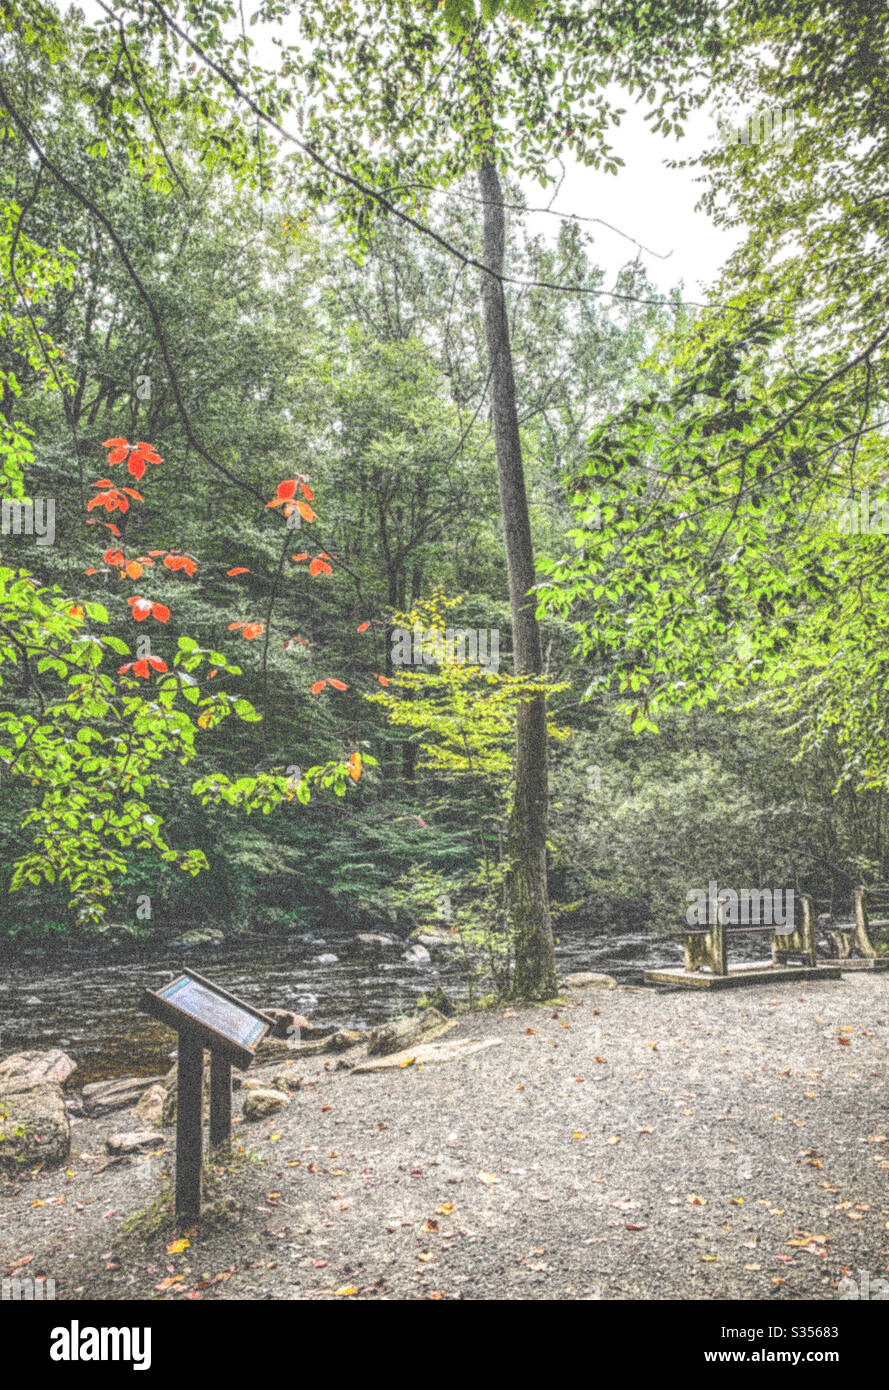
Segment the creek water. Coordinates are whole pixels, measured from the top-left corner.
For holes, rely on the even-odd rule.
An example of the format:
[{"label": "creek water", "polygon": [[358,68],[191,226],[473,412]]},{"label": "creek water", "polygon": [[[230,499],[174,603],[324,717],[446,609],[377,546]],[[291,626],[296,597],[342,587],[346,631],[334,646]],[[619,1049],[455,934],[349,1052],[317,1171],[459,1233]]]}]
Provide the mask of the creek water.
[{"label": "creek water", "polygon": [[[409,942],[393,936],[394,945],[380,946],[357,940],[354,928],[280,937],[245,935],[228,938],[224,944],[187,949],[156,945],[141,950],[67,949],[62,953],[36,947],[20,947],[0,958],[0,1055],[29,1048],[60,1047],[79,1063],[71,1084],[109,1077],[161,1073],[168,1069],[176,1035],[145,1015],[139,1006],[143,987],[156,989],[189,965],[257,1006],[289,1008],[305,1016],[322,1032],[335,1028],[364,1028],[413,1009],[419,997],[441,986],[454,1000],[467,996],[466,972],[460,949],[447,945],[429,947],[430,960],[414,964],[403,958]],[[642,970],[682,960],[678,939],[654,939],[649,932],[597,929],[576,924],[559,934],[557,955],[560,972],[592,970],[610,974],[623,983],[640,983]]]}]

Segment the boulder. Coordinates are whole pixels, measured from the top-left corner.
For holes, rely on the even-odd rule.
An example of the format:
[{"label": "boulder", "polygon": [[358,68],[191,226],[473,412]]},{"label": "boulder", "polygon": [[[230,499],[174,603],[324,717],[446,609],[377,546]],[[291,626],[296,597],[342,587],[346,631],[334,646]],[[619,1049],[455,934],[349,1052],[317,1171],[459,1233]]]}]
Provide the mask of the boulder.
[{"label": "boulder", "polygon": [[156,1083],[145,1090],[135,1107],[136,1112],[141,1122],[146,1125],[157,1124],[161,1121],[167,1096],[167,1091],[163,1085]]},{"label": "boulder", "polygon": [[434,1007],[429,1007],[418,1014],[402,1019],[398,1019],[374,1028],[367,1039],[367,1056],[386,1055],[400,1051],[420,1039],[427,1041],[438,1034],[457,1026],[456,1022],[448,1019]]},{"label": "boulder", "polygon": [[610,990],[618,988],[618,982],[612,977],[605,974],[590,972],[578,972],[565,977],[562,982],[564,986],[577,989],[586,988],[593,988],[601,990]]},{"label": "boulder", "polygon": [[252,1122],[260,1121],[277,1113],[291,1103],[289,1096],[280,1090],[276,1089],[251,1089],[246,1091],[244,1100],[243,1113],[245,1121]]},{"label": "boulder", "polygon": [[370,933],[359,933],[356,940],[378,947],[390,947],[398,944],[396,940],[390,936],[384,934]]},{"label": "boulder", "polygon": [[10,1094],[17,1091],[30,1090],[45,1084],[62,1084],[73,1072],[77,1065],[70,1056],[58,1049],[24,1051],[7,1057],[0,1064],[0,1093]]},{"label": "boulder", "polygon": [[156,1131],[133,1131],[112,1134],[105,1140],[105,1149],[108,1154],[115,1156],[138,1152],[150,1148],[157,1148],[162,1141]]},{"label": "boulder", "polygon": [[190,949],[198,946],[209,945],[216,945],[224,943],[225,939],[224,933],[217,929],[207,928],[197,928],[187,931],[167,944],[171,947],[175,948]]},{"label": "boulder", "polygon": [[335,954],[331,952],[324,952],[312,958],[312,963],[322,965],[338,963],[339,957]]},{"label": "boulder", "polygon": [[0,1095],[0,1172],[18,1174],[39,1164],[46,1168],[57,1167],[67,1160],[70,1150],[70,1121],[60,1087],[50,1081],[28,1090],[17,1090]]},{"label": "boulder", "polygon": [[403,954],[403,959],[409,963],[418,964],[430,962],[431,958],[428,950],[424,945],[418,944],[412,944]]},{"label": "boulder", "polygon": [[291,1038],[297,1039],[299,1030],[304,1029],[311,1030],[313,1025],[308,1019],[290,1010],[275,1007],[262,1010],[266,1015],[273,1019],[274,1023],[267,1037],[287,1040]]},{"label": "boulder", "polygon": [[427,927],[413,935],[413,940],[428,946],[448,946],[452,947],[460,945],[460,939],[456,932],[436,927]]},{"label": "boulder", "polygon": [[82,1092],[84,1108],[87,1115],[94,1118],[102,1116],[117,1110],[136,1106],[147,1089],[156,1084],[164,1082],[164,1078],[160,1076],[149,1076],[107,1080],[90,1083],[84,1087]]}]

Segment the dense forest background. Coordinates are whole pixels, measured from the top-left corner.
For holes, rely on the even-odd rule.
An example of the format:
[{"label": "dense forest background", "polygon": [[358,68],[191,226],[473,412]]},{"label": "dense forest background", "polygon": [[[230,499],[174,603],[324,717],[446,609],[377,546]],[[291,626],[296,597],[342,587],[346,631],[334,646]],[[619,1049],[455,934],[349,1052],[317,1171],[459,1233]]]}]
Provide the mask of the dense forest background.
[{"label": "dense forest background", "polygon": [[[172,610],[169,623],[143,625],[154,653],[170,662],[181,636],[223,653],[241,669],[226,680],[232,699],[247,699],[262,720],[225,721],[200,733],[200,766],[169,761],[152,801],[174,846],[203,850],[208,868],[194,876],[133,843],[101,923],[78,922],[68,884],[24,881],[3,901],[2,932],[18,935],[96,931],[163,937],[205,923],[229,932],[452,922],[474,931],[494,917],[510,772],[495,759],[476,767],[429,753],[437,731],[393,718],[392,618],[440,595],[452,626],[500,632],[500,668],[511,669],[511,636],[481,311],[476,280],[435,242],[393,219],[377,221],[360,253],[349,247],[325,211],[279,184],[269,197],[247,196],[224,160],[207,159],[207,132],[187,106],[165,112],[162,140],[177,187],[171,192],[104,137],[101,112],[89,97],[90,40],[76,14],[66,18],[64,63],[10,37],[2,78],[48,157],[112,223],[138,280],[83,202],[35,167],[34,153],[9,124],[0,144],[7,260],[46,247],[59,269],[33,310],[8,275],[1,294],[8,331],[0,347],[4,418],[34,433],[24,496],[56,499],[56,543],[42,548],[31,535],[3,535],[1,563],[108,606],[108,633],[134,644],[127,597],[143,591]],[[689,889],[707,883],[803,888],[847,906],[854,883],[887,875],[882,782],[863,765],[868,729],[852,740],[841,719],[810,727],[780,696],[799,682],[798,667],[772,665],[770,688],[728,686],[704,702],[678,700],[642,720],[620,686],[626,648],[596,638],[582,609],[552,601],[542,618],[552,721],[549,873],[557,924],[680,926]],[[611,522],[644,530],[664,496],[638,489],[583,522],[592,434],[665,385],[665,345],[715,333],[713,319],[653,287],[633,246],[609,297],[590,226],[567,218],[549,240],[529,233],[522,184],[509,184],[507,272],[530,287],[507,287],[533,544],[544,574],[563,576],[566,548],[575,564],[607,542]],[[194,574],[155,564],[135,586],[107,559],[84,505],[106,468],[102,440],[148,440],[164,458],[144,479],[144,504],[117,518],[127,557],[159,547],[195,558]],[[360,748],[368,761],[344,797],[322,790],[246,816],[244,806],[191,795],[194,779],[282,774],[345,758]],[[476,184],[467,177],[432,200],[426,221],[444,240],[481,256]],[[22,848],[22,823],[40,792],[0,773],[0,853],[8,874]],[[267,504],[282,478],[308,479],[318,520],[295,526]],[[781,498],[758,512],[774,567],[798,549],[782,525]],[[817,624],[831,579],[795,591],[796,622]],[[36,697],[22,667],[4,676],[3,708],[22,712]],[[658,528],[630,562],[634,584],[659,575]],[[24,343],[35,314],[54,353],[54,371]],[[732,638],[716,623],[707,661],[731,663]],[[325,551],[333,572],[312,575],[290,555]],[[831,630],[839,666],[859,643],[841,625]],[[200,429],[201,450],[188,439],[177,390]],[[618,585],[604,599],[620,614],[634,597]],[[876,367],[862,390],[871,408],[882,388]],[[882,673],[870,671],[876,711],[883,708]],[[860,452],[872,472],[878,448],[869,434]],[[262,623],[262,633],[247,641],[233,622]],[[311,693],[314,682],[334,677],[348,687]],[[883,554],[870,545],[868,572],[879,577]],[[539,282],[566,284],[589,292],[554,293]],[[779,623],[767,600],[758,620]],[[398,698],[423,703],[420,685]],[[786,350],[802,372],[799,341]]]}]

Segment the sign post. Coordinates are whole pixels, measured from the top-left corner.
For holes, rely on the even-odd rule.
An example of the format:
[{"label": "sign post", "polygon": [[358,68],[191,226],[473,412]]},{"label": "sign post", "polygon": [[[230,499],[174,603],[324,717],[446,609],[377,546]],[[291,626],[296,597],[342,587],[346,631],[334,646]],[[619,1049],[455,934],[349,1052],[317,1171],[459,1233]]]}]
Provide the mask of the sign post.
[{"label": "sign post", "polygon": [[219,1149],[229,1145],[231,1134],[231,1067],[247,1068],[253,1060],[256,1049],[274,1022],[269,1016],[192,970],[178,976],[158,991],[145,990],[141,999],[146,1012],[178,1031],[177,1153],[176,1168],[176,1214],[183,1226],[195,1225],[200,1215],[202,1151],[202,1101],[204,1049],[210,1049],[210,1148]]}]

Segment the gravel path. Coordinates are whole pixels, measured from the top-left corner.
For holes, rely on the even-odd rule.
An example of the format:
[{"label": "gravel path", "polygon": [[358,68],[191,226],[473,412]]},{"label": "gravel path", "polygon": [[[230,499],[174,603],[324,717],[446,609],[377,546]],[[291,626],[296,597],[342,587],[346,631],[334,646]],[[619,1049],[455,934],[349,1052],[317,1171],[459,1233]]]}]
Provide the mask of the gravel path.
[{"label": "gravel path", "polygon": [[857,974],[834,981],[750,987],[720,993],[577,990],[559,1007],[499,1008],[462,1016],[449,1039],[501,1039],[500,1045],[453,1062],[352,1076],[320,1058],[298,1063],[304,1085],[276,1118],[236,1127],[236,1142],[251,1153],[217,1176],[211,1218],[180,1254],[165,1251],[174,1234],[166,1207],[153,1231],[133,1230],[124,1220],[169,1191],[173,1144],[149,1161],[128,1160],[97,1173],[106,1132],[140,1127],[130,1112],[75,1124],[71,1170],[0,1188],[0,1270],[31,1255],[20,1271],[55,1277],[58,1298],[413,1299],[835,1299],[838,1279],[866,1268],[874,1279],[889,1272],[889,976]]}]

